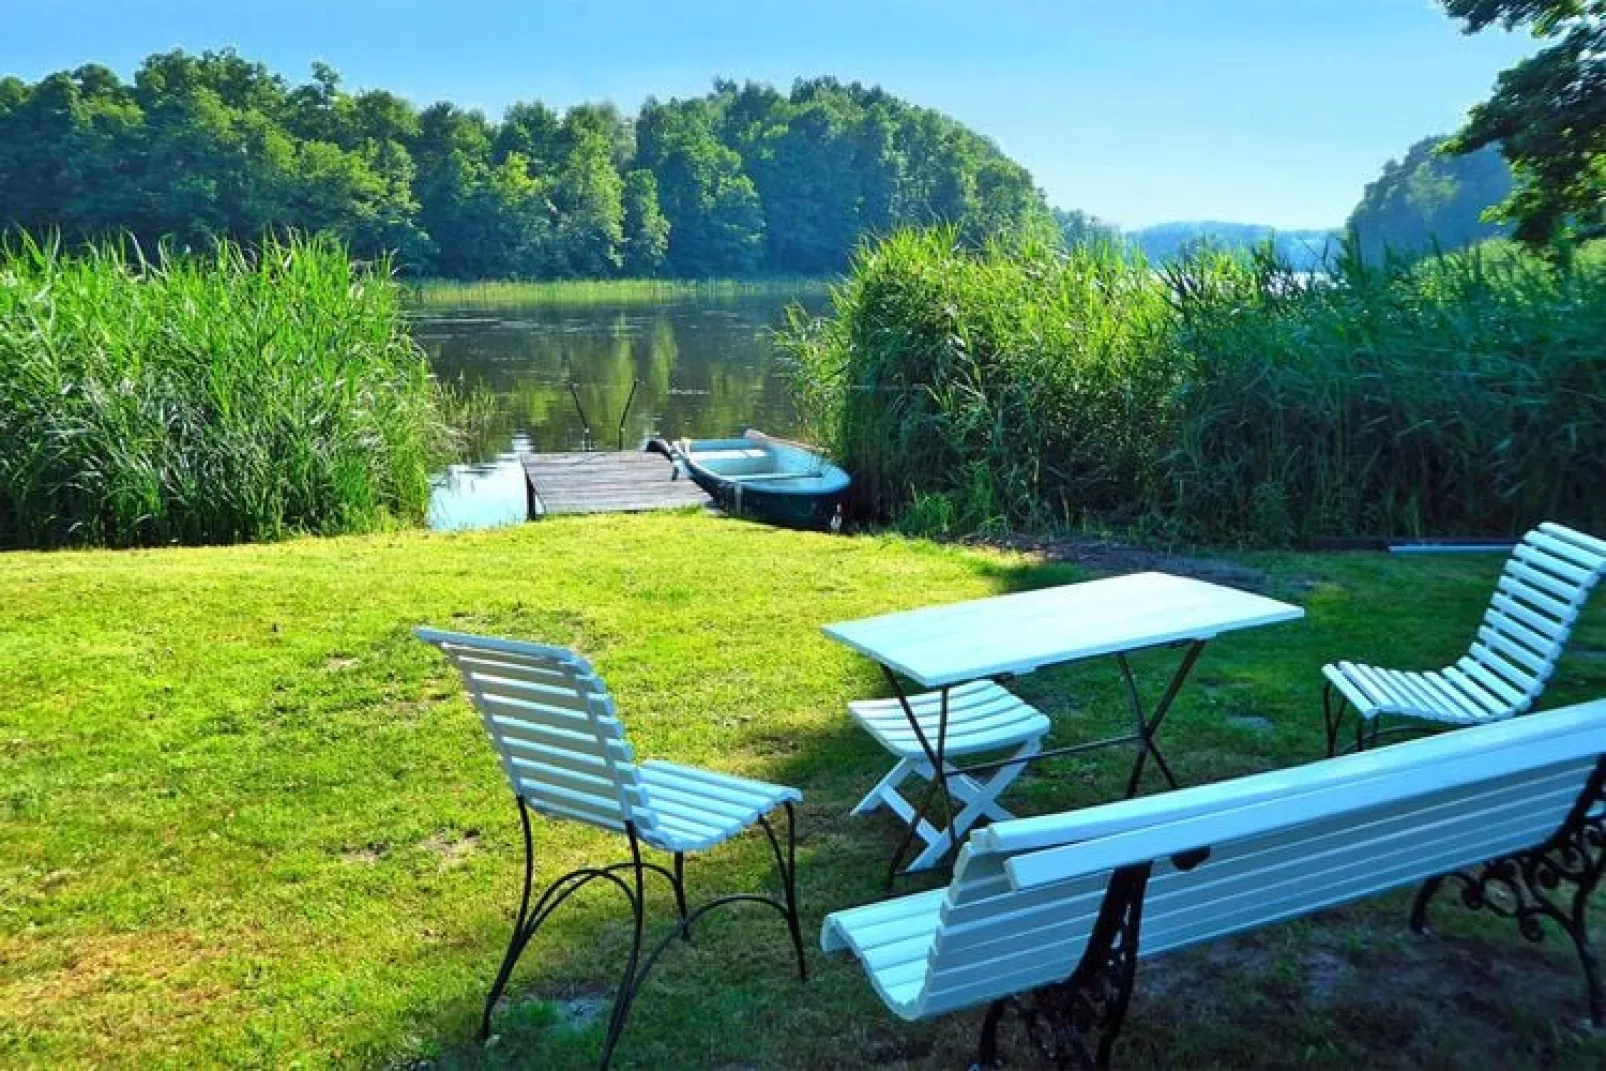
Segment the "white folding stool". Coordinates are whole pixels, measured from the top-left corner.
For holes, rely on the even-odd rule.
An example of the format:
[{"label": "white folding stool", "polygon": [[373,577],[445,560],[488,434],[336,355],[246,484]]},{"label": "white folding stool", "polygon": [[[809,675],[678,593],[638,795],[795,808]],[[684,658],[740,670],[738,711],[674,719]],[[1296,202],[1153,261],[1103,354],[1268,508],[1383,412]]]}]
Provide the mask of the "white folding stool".
[{"label": "white folding stool", "polygon": [[[914,829],[927,846],[906,867],[911,872],[935,866],[981,817],[1005,821],[1014,817],[996,799],[1022,772],[1028,758],[1038,752],[1051,723],[1045,714],[990,680],[949,687],[945,734],[942,730],[942,690],[910,695],[908,712],[898,698],[859,701],[848,704],[851,716],[899,761],[849,813],[857,816],[871,813],[884,804]],[[946,829],[935,828],[897,789],[912,774],[931,780],[934,769],[927,746],[938,752],[938,737],[950,793],[965,803]],[[992,765],[996,771],[985,783],[956,770],[951,758],[1010,749],[1016,749],[1004,760]],[[911,711],[919,725],[918,733],[909,720]]]}]

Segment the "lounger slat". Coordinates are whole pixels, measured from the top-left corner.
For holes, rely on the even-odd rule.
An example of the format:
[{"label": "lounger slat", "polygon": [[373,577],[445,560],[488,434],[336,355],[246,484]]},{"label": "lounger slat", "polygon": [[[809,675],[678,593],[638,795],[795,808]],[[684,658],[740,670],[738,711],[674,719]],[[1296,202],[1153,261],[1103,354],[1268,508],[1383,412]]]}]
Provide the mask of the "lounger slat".
[{"label": "lounger slat", "polygon": [[1554,538],[1574,544],[1595,555],[1606,563],[1606,541],[1582,532],[1550,522],[1546,522],[1540,525],[1539,531]]},{"label": "lounger slat", "polygon": [[1606,554],[1592,552],[1578,542],[1553,536],[1541,526],[1540,530],[1529,534],[1526,540],[1536,547],[1555,557],[1565,560],[1591,574],[1606,564]]},{"label": "lounger slat", "polygon": [[1499,715],[1509,710],[1512,705],[1491,692],[1488,688],[1465,672],[1458,666],[1446,667],[1443,673],[1445,679],[1456,686],[1461,692],[1486,707],[1491,714]]},{"label": "lounger slat", "polygon": [[1492,601],[1494,606],[1505,616],[1521,622],[1526,625],[1550,644],[1563,645],[1572,623],[1572,619],[1558,619],[1539,612],[1517,601],[1501,591],[1497,591]]},{"label": "lounger slat", "polygon": [[1522,675],[1530,680],[1532,675],[1542,675],[1548,673],[1551,667],[1549,660],[1523,646],[1496,629],[1485,626],[1479,629],[1478,636],[1484,645],[1498,652],[1510,662],[1519,664],[1531,673]]},{"label": "lounger slat", "polygon": [[1557,598],[1525,583],[1519,578],[1507,572],[1497,583],[1497,589],[1558,619],[1567,621],[1570,625],[1575,615],[1567,600]]},{"label": "lounger slat", "polygon": [[1575,586],[1560,578],[1517,561],[1511,561],[1507,567],[1508,573],[1524,582],[1528,586],[1547,593],[1564,601],[1570,599],[1574,593]]},{"label": "lounger slat", "polygon": [[1519,544],[1513,553],[1515,557],[1533,568],[1542,570],[1548,574],[1558,577],[1568,585],[1582,585],[1591,582],[1592,569],[1583,568],[1562,556],[1548,552],[1529,543]]},{"label": "lounger slat", "polygon": [[1497,696],[1510,708],[1515,708],[1523,702],[1525,695],[1504,678],[1493,673],[1478,657],[1468,656],[1457,662],[1456,667],[1492,694]]},{"label": "lounger slat", "polygon": [[1522,622],[1497,609],[1492,609],[1486,618],[1487,625],[1503,636],[1523,646],[1549,666],[1561,653],[1553,635],[1541,634]]}]

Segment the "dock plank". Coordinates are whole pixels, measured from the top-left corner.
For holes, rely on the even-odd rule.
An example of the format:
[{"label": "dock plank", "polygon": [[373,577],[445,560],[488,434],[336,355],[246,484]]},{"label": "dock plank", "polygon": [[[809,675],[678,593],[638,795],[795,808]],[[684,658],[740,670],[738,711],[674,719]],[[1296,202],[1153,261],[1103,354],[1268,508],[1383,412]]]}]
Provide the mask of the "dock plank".
[{"label": "dock plank", "polygon": [[682,508],[710,504],[710,498],[688,478],[671,480],[672,464],[660,454],[644,452],[559,452],[521,455],[531,519],[550,515],[641,511]]}]

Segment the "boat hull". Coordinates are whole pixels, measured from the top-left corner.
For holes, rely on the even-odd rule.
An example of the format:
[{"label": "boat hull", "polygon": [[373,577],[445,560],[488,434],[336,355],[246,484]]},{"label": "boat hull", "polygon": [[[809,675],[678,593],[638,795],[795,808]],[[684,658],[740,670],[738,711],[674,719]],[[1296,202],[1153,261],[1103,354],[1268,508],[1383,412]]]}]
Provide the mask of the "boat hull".
[{"label": "boat hull", "polygon": [[681,441],[676,450],[687,475],[729,514],[789,528],[829,530],[835,523],[851,481],[845,471],[808,450],[759,436],[738,439]]}]

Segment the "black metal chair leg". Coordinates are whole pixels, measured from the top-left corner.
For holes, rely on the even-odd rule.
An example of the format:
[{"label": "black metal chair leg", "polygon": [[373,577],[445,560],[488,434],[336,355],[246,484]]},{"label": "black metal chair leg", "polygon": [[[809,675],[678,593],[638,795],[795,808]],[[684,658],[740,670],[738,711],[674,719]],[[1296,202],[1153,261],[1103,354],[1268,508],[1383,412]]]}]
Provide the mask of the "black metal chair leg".
[{"label": "black metal chair leg", "polygon": [[681,935],[683,940],[689,943],[691,939],[691,931],[688,919],[687,899],[685,893],[684,865],[685,859],[683,852],[675,852],[673,859],[673,874],[672,883],[676,900],[676,905],[682,931]]},{"label": "black metal chair leg", "polygon": [[1329,681],[1324,683],[1322,694],[1324,725],[1326,736],[1327,755],[1330,759],[1337,754],[1337,740],[1348,701],[1339,695],[1335,702],[1333,684]]},{"label": "black metal chair leg", "polygon": [[645,905],[645,868],[642,861],[639,841],[633,824],[627,822],[626,831],[630,846],[634,873],[633,918],[633,933],[631,950],[618,989],[603,1046],[600,1067],[605,1071],[610,1064],[612,1055],[623,1032],[637,989],[637,968],[642,949]]},{"label": "black metal chair leg", "polygon": [[784,859],[778,841],[768,821],[768,816],[761,817],[759,821],[768,838],[782,882],[784,899],[784,914],[797,959],[800,981],[808,981],[807,966],[797,902],[795,853],[796,833],[795,809],[791,801],[784,804],[787,816],[787,844]]},{"label": "black metal chair leg", "polygon": [[505,988],[521,951],[530,936],[525,931],[533,880],[533,845],[531,827],[528,810],[521,797],[518,802],[522,826],[525,864],[523,886],[520,904],[508,945],[484,1007],[480,1032],[480,1041],[488,1040],[493,1011]]},{"label": "black metal chair leg", "polygon": [[800,980],[806,982],[808,978],[807,965],[804,949],[798,904],[796,856],[796,819],[792,802],[786,802],[785,807],[788,819],[787,862],[785,878],[786,885],[785,890],[788,913],[788,921],[798,961]]},{"label": "black metal chair leg", "polygon": [[[480,1035],[482,1041],[489,1037],[492,1014],[523,951],[545,920],[569,897],[594,880],[603,880],[618,887],[632,904],[632,932],[630,952],[621,977],[603,1043],[600,1066],[606,1071],[628,1022],[629,1014],[655,961],[676,937],[685,939],[693,923],[704,913],[730,903],[757,902],[783,914],[797,959],[800,978],[806,982],[808,975],[798,907],[796,871],[796,810],[790,802],[785,804],[788,822],[785,852],[766,816],[759,820],[774,853],[784,892],[784,901],[746,893],[720,897],[689,912],[685,895],[683,853],[675,853],[672,871],[642,858],[642,846],[633,823],[625,826],[632,856],[629,861],[599,868],[583,868],[558,877],[532,904],[534,867],[532,837],[528,810],[521,798],[519,802],[525,850],[525,878],[512,934],[484,1008]],[[646,900],[646,871],[653,870],[668,879],[676,895],[679,924],[650,954],[643,958]],[[630,883],[616,872],[630,870]]]}]

